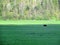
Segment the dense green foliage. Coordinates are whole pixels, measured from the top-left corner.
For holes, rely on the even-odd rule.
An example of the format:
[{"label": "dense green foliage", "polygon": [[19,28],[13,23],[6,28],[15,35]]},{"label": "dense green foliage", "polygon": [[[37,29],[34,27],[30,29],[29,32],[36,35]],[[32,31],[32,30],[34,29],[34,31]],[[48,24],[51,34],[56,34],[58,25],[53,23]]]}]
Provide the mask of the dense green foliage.
[{"label": "dense green foliage", "polygon": [[35,20],[33,19],[38,20],[60,20],[60,1],[58,0],[1,0],[0,3],[0,19],[9,20],[18,20],[23,19],[26,20],[24,19],[30,20],[28,19]]}]

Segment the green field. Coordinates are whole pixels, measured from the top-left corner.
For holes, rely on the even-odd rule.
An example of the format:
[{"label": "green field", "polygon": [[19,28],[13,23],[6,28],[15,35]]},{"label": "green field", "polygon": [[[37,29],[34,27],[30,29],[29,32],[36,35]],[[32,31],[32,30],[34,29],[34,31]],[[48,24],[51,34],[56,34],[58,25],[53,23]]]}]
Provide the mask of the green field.
[{"label": "green field", "polygon": [[0,25],[26,25],[33,24],[31,25],[38,24],[60,24],[60,21],[52,20],[0,20]]},{"label": "green field", "polygon": [[[59,23],[60,21],[40,21],[32,20],[34,21],[30,20],[31,21],[23,20],[25,21],[20,20],[22,21],[1,21],[0,24],[0,45],[60,45],[60,24]],[[45,23],[46,26],[44,26]]]}]

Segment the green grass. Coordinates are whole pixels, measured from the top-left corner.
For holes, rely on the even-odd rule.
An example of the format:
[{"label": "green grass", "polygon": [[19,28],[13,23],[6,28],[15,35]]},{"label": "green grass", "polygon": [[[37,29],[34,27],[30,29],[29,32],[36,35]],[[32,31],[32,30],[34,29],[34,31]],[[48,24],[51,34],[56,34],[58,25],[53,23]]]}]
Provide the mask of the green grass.
[{"label": "green grass", "polygon": [[52,20],[0,20],[0,25],[11,25],[9,24],[16,25],[22,25],[35,24],[60,24],[60,21]]},{"label": "green grass", "polygon": [[60,25],[58,24],[49,24],[45,27],[42,25],[0,25],[0,45],[60,45]]},{"label": "green grass", "polygon": [[[0,45],[60,45],[60,21],[51,20],[47,21],[49,20],[13,20],[15,21],[11,20],[0,20]],[[47,26],[43,26],[43,24],[47,24]]]}]

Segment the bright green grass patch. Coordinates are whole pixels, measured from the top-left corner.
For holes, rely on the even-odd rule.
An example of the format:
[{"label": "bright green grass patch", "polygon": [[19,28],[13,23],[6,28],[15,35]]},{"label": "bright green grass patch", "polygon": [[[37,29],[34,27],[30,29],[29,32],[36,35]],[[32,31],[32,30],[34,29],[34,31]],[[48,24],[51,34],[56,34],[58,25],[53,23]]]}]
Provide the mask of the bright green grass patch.
[{"label": "bright green grass patch", "polygon": [[60,21],[50,20],[0,20],[0,25],[11,25],[9,24],[16,25],[22,25],[35,24],[60,24]]}]

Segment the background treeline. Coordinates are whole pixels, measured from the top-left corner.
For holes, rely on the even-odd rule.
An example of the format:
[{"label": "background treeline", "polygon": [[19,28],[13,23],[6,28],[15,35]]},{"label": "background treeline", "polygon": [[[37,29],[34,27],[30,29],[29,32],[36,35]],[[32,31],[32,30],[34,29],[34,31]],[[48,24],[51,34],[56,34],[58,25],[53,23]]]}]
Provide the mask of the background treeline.
[{"label": "background treeline", "polygon": [[60,0],[0,0],[0,20],[3,20],[1,19],[6,20],[22,20],[20,19],[24,20],[22,19],[26,20],[24,19],[31,20],[29,19],[33,20],[35,19],[36,20],[60,20]]}]

